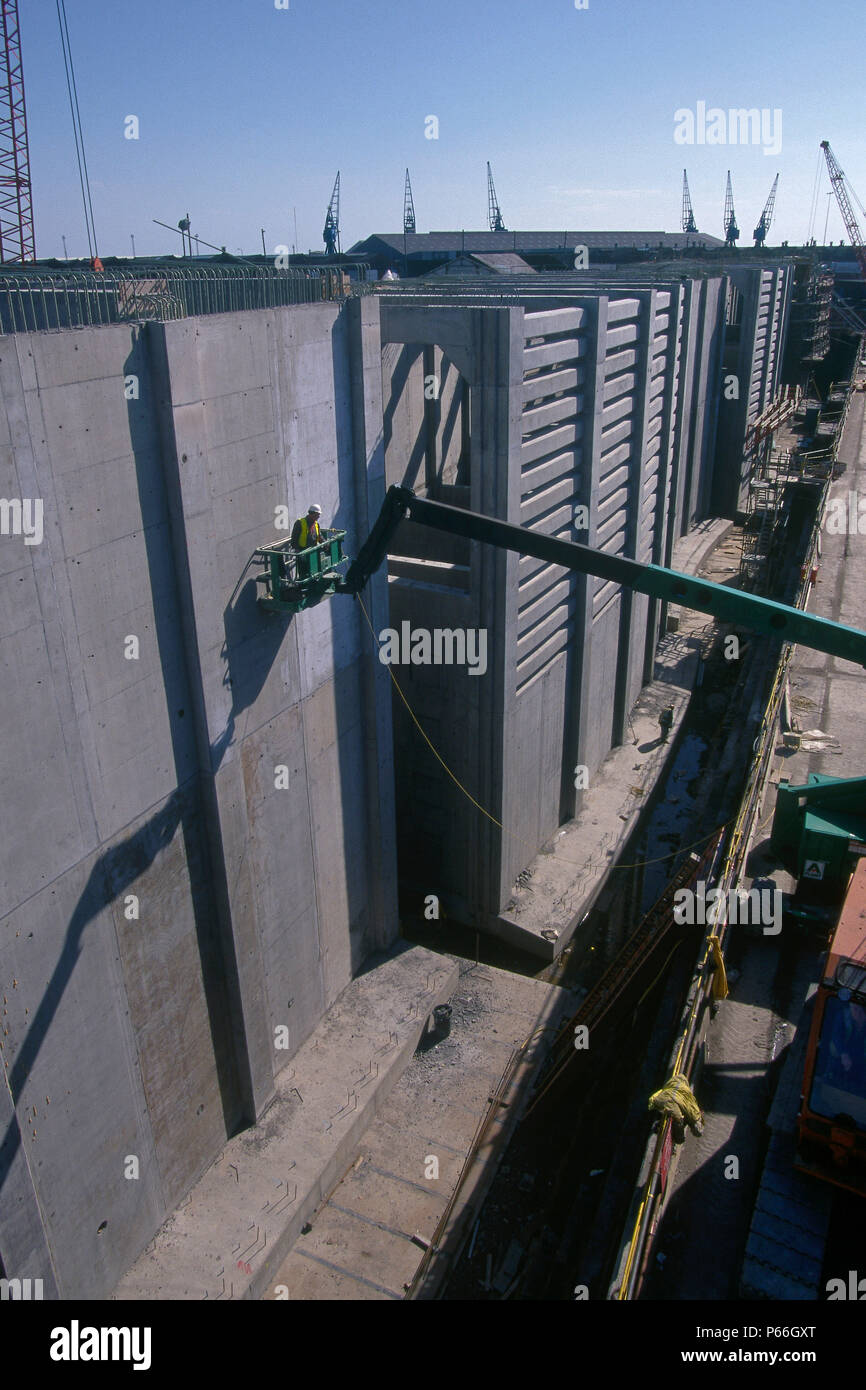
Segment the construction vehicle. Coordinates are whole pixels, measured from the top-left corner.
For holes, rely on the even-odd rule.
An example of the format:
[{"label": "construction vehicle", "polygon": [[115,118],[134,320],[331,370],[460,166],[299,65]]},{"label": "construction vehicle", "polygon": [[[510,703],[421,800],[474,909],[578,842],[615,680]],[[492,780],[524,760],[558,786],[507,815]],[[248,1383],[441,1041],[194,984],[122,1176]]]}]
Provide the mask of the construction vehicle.
[{"label": "construction vehicle", "polygon": [[866,777],[843,778],[810,773],[805,783],[791,786],[784,777],[778,786],[771,837],[771,846],[798,882],[797,899],[839,905],[866,836]]},{"label": "construction vehicle", "polygon": [[740,1278],[740,1294],[746,1298],[819,1299],[826,1293],[824,1263],[838,1187],[866,1194],[866,1037],[857,1056],[854,1044],[860,1020],[866,1025],[866,869],[866,777],[842,778],[811,774],[802,785],[790,785],[783,779],[778,788],[770,844],[786,869],[798,879],[795,898],[785,906],[785,917],[830,943],[788,1045],[767,1120],[769,1136]]},{"label": "construction vehicle", "polygon": [[292,614],[332,594],[359,594],[387,555],[391,538],[404,519],[469,539],[481,541],[616,583],[654,598],[707,613],[721,621],[730,621],[764,634],[804,645],[866,666],[866,633],[758,595],[744,592],[657,565],[608,554],[579,543],[563,540],[474,512],[418,496],[404,486],[390,486],[375,524],[344,576],[339,568],[346,559],[341,548],[346,532],[331,532],[321,544],[301,553],[315,566],[307,574],[298,571],[297,556],[287,540],[257,549],[253,556],[266,566],[257,578],[265,587],[258,603],[269,612]]},{"label": "construction vehicle", "polygon": [[805,920],[831,936],[816,993],[800,1026],[808,1030],[797,1130],[796,1168],[866,1196],[866,857],[866,777],[842,778],[810,773],[805,784],[793,786],[783,780],[779,785],[770,843],[798,879],[798,888],[791,916],[801,901]]},{"label": "construction vehicle", "polygon": [[815,999],[808,1040],[797,1135],[795,1168],[866,1197],[866,859],[860,859],[850,881],[829,948]]},{"label": "construction vehicle", "polygon": [[[255,552],[267,568],[258,578],[266,587],[259,604],[273,613],[291,614],[329,594],[359,595],[385,558],[397,528],[405,519],[449,533],[528,555],[571,570],[616,582],[662,601],[696,609],[766,634],[852,660],[866,667],[866,633],[754,594],[746,593],[656,565],[640,563],[416,495],[405,487],[391,486],[370,533],[343,576],[342,531],[314,548],[324,558],[307,578],[287,577],[282,567],[289,561],[286,541]],[[828,1126],[833,1153],[843,1151],[848,1138],[858,1144],[857,1120],[864,1112],[850,1099],[844,1100],[846,1118],[854,1107],[853,1129],[845,1117],[816,1115],[815,1120]],[[775,1287],[796,1288],[796,1297],[811,1296],[803,1282],[800,1257],[791,1255],[795,1270],[770,1271]],[[765,1180],[776,1185],[773,1200],[778,1202],[779,1182],[804,1180],[795,1173],[784,1147],[776,1157],[782,1166]],[[748,1269],[766,1272],[763,1262],[768,1242],[753,1229],[748,1254],[755,1255]],[[846,954],[841,978],[835,980],[837,999],[843,990],[861,989],[865,977],[851,972]],[[824,1085],[824,1056],[819,1035],[814,1048],[819,1082]],[[844,794],[831,790],[830,797],[840,815],[847,811]],[[604,987],[618,994],[627,981],[612,982],[605,976]],[[760,1280],[744,1268],[743,1284],[747,1289]],[[792,788],[788,809],[799,804],[798,789]],[[820,837],[827,827],[817,823],[809,829]],[[826,1015],[830,1026],[837,1003],[832,1001]],[[826,1092],[815,1092],[819,1106]],[[848,852],[853,838],[845,831]],[[685,869],[695,871],[691,860]]]}]

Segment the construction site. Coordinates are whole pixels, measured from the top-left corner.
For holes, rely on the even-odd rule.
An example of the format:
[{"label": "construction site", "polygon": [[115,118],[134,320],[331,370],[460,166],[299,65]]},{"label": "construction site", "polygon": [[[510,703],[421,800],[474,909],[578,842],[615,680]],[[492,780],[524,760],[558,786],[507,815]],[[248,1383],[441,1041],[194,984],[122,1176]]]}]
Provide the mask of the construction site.
[{"label": "construction site", "polygon": [[[420,232],[407,168],[401,232],[368,235],[343,252],[338,173],[317,252],[232,255],[179,224],[181,255],[108,256],[91,237],[87,258],[36,257],[17,0],[3,0],[0,136],[0,589],[4,794],[0,807],[0,1279],[4,1301],[530,1300],[824,1302],[856,1267],[866,1185],[866,735],[863,730],[866,449],[866,252],[847,181],[827,140],[819,151],[849,237],[845,246],[771,244],[778,174],[748,245],[741,247],[728,171],[720,236],[698,231],[685,171],[677,231],[508,231],[488,163],[485,231]],[[701,1212],[718,1234],[711,1261],[696,1233]]]}]

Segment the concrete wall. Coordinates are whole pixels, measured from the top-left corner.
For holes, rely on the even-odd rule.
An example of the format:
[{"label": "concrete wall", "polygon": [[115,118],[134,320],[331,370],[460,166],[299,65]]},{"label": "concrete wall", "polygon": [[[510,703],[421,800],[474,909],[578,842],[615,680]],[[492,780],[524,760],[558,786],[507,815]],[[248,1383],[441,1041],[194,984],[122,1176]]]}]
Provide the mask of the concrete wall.
[{"label": "concrete wall", "polygon": [[[507,518],[509,473],[494,466],[502,448],[509,448],[508,412],[516,410],[511,378],[523,372],[519,352],[510,349],[522,343],[510,312],[487,313],[446,308],[441,315],[393,312],[383,303],[382,318],[385,435],[387,482],[407,484],[442,500]],[[493,776],[490,767],[501,766],[504,632],[507,621],[501,611],[495,618],[495,595],[505,592],[504,556],[487,548],[404,522],[395,537],[388,566],[391,628],[485,629],[488,667],[484,675],[470,675],[468,666],[400,664],[391,668],[410,706],[446,765],[456,770],[465,787],[499,819],[487,797],[501,803],[501,772]],[[417,898],[436,893],[450,911],[474,923],[498,880],[500,847],[467,797],[453,795],[454,786],[414,724],[402,698],[395,694],[393,704],[395,756],[400,768],[397,783],[397,821],[402,885]],[[408,359],[434,367],[441,384],[439,400],[428,411],[428,462],[426,476],[417,465],[406,471],[421,426],[417,406],[399,402],[402,394],[422,388],[425,372],[407,373]],[[461,485],[456,485],[466,422],[464,412],[471,413],[472,459],[463,461]],[[490,374],[489,361],[497,361],[505,375]]]},{"label": "concrete wall", "polygon": [[747,508],[749,481],[754,461],[748,456],[747,433],[778,392],[781,383],[785,338],[789,318],[793,271],[788,263],[773,268],[753,267],[728,272],[730,287],[736,298],[736,321],[726,332],[723,363],[723,375],[734,383],[720,397],[712,505],[715,514],[733,517]]},{"label": "concrete wall", "polygon": [[[358,604],[337,596],[290,619],[262,615],[247,562],[254,548],[277,537],[275,507],[295,516],[315,499],[357,553],[390,482],[619,555],[665,563],[675,539],[740,486],[740,462],[712,461],[723,366],[723,279],[606,282],[575,276],[392,292],[387,297],[146,325],[11,336],[0,345],[0,493],[44,501],[44,541],[0,535],[4,798],[0,812],[0,1044],[8,1088],[0,1088],[0,1259],[10,1277],[40,1277],[65,1294],[104,1296],[230,1134],[267,1106],[275,1076],[369,954],[396,934],[396,812],[404,887],[440,896],[455,914],[482,927],[507,902],[515,877],[576,807],[575,765],[594,771],[626,731],[629,709],[651,671],[661,612],[656,601],[513,554],[406,525]],[[788,292],[785,269],[740,271],[745,307],[731,353],[744,384],[738,417],[723,423],[727,447],[776,390]],[[393,671],[432,743],[465,790],[457,788],[415,726],[376,651],[379,633],[409,627],[485,631],[487,668],[402,664]],[[588,532],[574,530],[574,506],[589,507]],[[139,1178],[123,1177],[127,1156],[138,1159]]]},{"label": "concrete wall", "polygon": [[[286,503],[292,517],[314,499],[357,546],[385,492],[378,323],[365,303],[334,305],[5,338],[0,355],[0,490],[6,496],[44,499],[44,541],[29,547],[20,536],[0,536],[4,799],[0,811],[0,978],[3,986],[2,1055],[8,1086],[0,1089],[0,1257],[10,1277],[41,1277],[63,1296],[104,1297],[230,1135],[268,1104],[275,1077],[372,949],[393,940],[396,929],[389,693],[358,606],[340,597],[286,620],[261,613],[247,562],[254,547],[277,537],[274,507]],[[378,617],[386,582],[381,575],[368,592],[368,605]],[[279,1025],[288,1028],[288,1048],[274,1047]],[[279,767],[288,768],[288,788],[276,786]]]},{"label": "concrete wall", "polygon": [[[410,351],[417,361],[436,343],[458,367],[471,396],[469,487],[462,505],[545,533],[646,562],[666,563],[675,539],[708,513],[723,331],[723,281],[719,278],[658,286],[586,287],[582,276],[531,285],[508,284],[520,307],[502,308],[481,289],[457,285],[401,289],[382,304],[388,480],[424,488],[420,465],[406,472],[403,460],[419,453],[420,408],[400,398],[421,384],[404,369]],[[625,738],[628,714],[651,671],[660,618],[659,602],[546,563],[434,533],[433,547],[420,528],[405,526],[389,571],[392,624],[485,626],[488,634],[489,668],[483,678],[437,666],[401,667],[400,685],[434,746],[489,817],[460,791],[425,744],[399,697],[394,705],[401,882],[417,893],[443,894],[463,919],[483,926],[509,899],[516,876],[578,806],[574,780],[578,763],[594,773],[612,746]],[[574,529],[576,505],[589,509],[588,531]],[[426,477],[435,481],[440,443],[435,439]]]}]

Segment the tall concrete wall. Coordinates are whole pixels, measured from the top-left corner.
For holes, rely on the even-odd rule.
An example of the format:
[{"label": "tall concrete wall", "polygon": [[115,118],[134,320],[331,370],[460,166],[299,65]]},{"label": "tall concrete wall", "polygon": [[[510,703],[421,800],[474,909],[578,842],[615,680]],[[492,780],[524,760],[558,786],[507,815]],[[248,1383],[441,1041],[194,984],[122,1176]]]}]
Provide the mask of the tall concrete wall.
[{"label": "tall concrete wall", "polygon": [[727,330],[724,350],[723,373],[729,383],[720,400],[712,505],[716,514],[733,517],[747,508],[749,484],[753,463],[747,448],[747,435],[750,428],[775,397],[781,384],[785,337],[789,318],[792,287],[792,269],[789,263],[772,268],[754,267],[728,272],[731,289],[735,297],[735,321]]},{"label": "tall concrete wall", "polygon": [[[449,503],[508,518],[510,473],[495,466],[504,449],[519,455],[517,383],[522,377],[520,311],[484,311],[444,308],[441,314],[382,308],[382,325],[387,481],[407,484]],[[496,819],[502,796],[503,678],[505,611],[497,597],[508,591],[505,554],[405,523],[395,537],[388,566],[391,628],[485,629],[488,667],[483,675],[471,675],[467,666],[401,664],[392,670],[437,753]],[[417,894],[435,894],[467,922],[479,920],[499,878],[500,841],[466,796],[454,797],[451,779],[443,779],[442,765],[417,730],[402,698],[394,696],[395,755],[401,768],[397,781],[398,831],[402,884]],[[433,362],[443,371],[442,409],[430,434],[433,462],[427,476],[405,470],[416,436],[418,416],[399,406],[399,395],[413,388],[404,368],[408,353],[419,363],[437,349]],[[460,455],[456,442],[466,408],[471,416],[471,455],[462,485],[454,484]],[[416,391],[423,377],[414,377]]]},{"label": "tall concrete wall", "polygon": [[[630,707],[651,672],[661,606],[598,580],[407,524],[359,604],[338,596],[290,619],[262,615],[247,562],[254,548],[277,537],[275,508],[295,516],[315,499],[356,554],[392,481],[464,507],[644,561],[669,562],[672,544],[738,483],[738,465],[712,480],[724,334],[723,279],[606,284],[578,275],[491,289],[467,286],[177,322],[5,337],[0,348],[0,491],[44,503],[44,541],[0,535],[0,613],[6,794],[0,814],[0,1046],[8,1086],[0,1089],[0,1260],[11,1277],[40,1277],[61,1293],[100,1297],[111,1287],[231,1133],[263,1112],[276,1075],[369,954],[396,935],[396,826],[404,886],[441,897],[464,919],[483,927],[506,903],[516,876],[577,806],[575,766],[593,771],[625,733]],[[782,272],[746,271],[743,327],[731,350],[748,386],[735,432],[775,391],[788,292]],[[461,790],[422,737],[378,656],[371,628],[484,630],[486,667],[407,664],[394,669],[413,711]],[[576,505],[588,507],[588,530],[574,529]]]},{"label": "tall concrete wall", "polygon": [[[397,932],[389,689],[357,604],[336,598],[287,620],[262,614],[247,561],[255,547],[276,538],[275,507],[286,504],[292,517],[314,499],[355,544],[366,533],[384,492],[378,323],[366,304],[334,305],[5,338],[0,353],[0,492],[44,501],[44,542],[28,547],[21,536],[0,536],[5,795],[0,812],[0,978],[4,1000],[0,1041],[7,1085],[0,1089],[0,1258],[9,1276],[40,1277],[63,1296],[104,1297],[233,1131],[262,1112],[279,1072],[368,955]],[[371,586],[367,605],[379,617],[386,583],[382,575]]]},{"label": "tall concrete wall", "polygon": [[[496,307],[496,296],[461,286],[415,288],[389,296],[382,309],[386,418],[409,420],[410,406],[398,398],[413,386],[401,368],[409,343],[419,360],[423,345],[439,344],[459,369],[471,396],[469,487],[462,505],[550,534],[644,562],[667,563],[675,540],[708,513],[723,334],[723,280],[587,290],[577,275],[556,294],[548,283],[507,287],[521,307]],[[446,553],[446,537],[435,534],[435,565],[417,527],[390,565],[391,621],[416,627],[482,625],[488,633],[488,667],[483,678],[436,666],[401,666],[397,678],[431,741],[483,811],[462,793],[422,741],[401,701],[395,701],[401,879],[418,892],[443,894],[466,920],[483,925],[508,901],[517,875],[577,807],[576,767],[594,773],[612,746],[624,739],[628,714],[651,671],[661,614],[658,602],[534,559],[466,542]],[[388,436],[388,479],[424,486],[419,470],[407,478],[401,466],[417,439],[417,426]],[[588,530],[575,530],[575,506],[587,508]]]}]

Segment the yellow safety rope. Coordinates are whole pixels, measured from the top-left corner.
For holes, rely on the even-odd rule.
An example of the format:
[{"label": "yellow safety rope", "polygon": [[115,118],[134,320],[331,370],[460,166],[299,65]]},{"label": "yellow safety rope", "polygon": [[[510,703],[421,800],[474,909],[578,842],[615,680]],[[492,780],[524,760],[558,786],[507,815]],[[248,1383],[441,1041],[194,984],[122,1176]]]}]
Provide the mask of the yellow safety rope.
[{"label": "yellow safety rope", "polygon": [[[459,780],[438,751],[423,728],[389,665],[388,669],[390,677],[397,692],[415,726],[429,748],[446,773],[477,810],[513,841],[531,848],[531,843],[507,830],[501,822],[479,803]],[[707,843],[722,830],[726,828],[727,821],[699,840],[656,858],[631,864],[617,864],[609,866],[610,870],[625,870],[639,868],[666,861]],[[380,644],[360,594],[356,595],[377,649]],[[557,861],[582,869],[587,866],[581,861],[574,861],[562,855],[557,855]],[[532,849],[533,858],[539,851],[536,847]]]},{"label": "yellow safety rope", "polygon": [[671,1116],[674,1120],[686,1123],[694,1130],[703,1121],[703,1115],[685,1076],[675,1073],[664,1086],[649,1098],[648,1108],[661,1114]]},{"label": "yellow safety rope", "polygon": [[709,938],[709,945],[712,952],[714,967],[714,975],[712,987],[712,995],[715,1000],[724,1000],[729,994],[725,965],[719,937],[714,935]]}]

